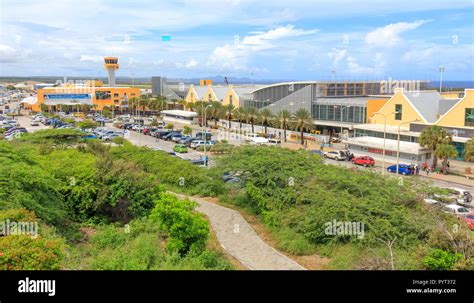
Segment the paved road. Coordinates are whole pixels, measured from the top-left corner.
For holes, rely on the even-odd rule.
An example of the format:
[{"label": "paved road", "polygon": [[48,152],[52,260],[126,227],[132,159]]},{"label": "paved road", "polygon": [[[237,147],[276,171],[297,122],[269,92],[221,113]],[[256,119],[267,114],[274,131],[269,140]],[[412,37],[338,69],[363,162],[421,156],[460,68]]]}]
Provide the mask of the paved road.
[{"label": "paved road", "polygon": [[254,270],[305,270],[305,268],[298,264],[298,263],[277,251],[262,240],[242,216],[239,212],[201,199],[173,193],[180,198],[187,198],[199,204],[196,210],[206,215],[210,222],[222,247],[231,255],[249,269]]},{"label": "paved road", "polygon": [[[409,176],[399,175],[400,177],[405,178],[418,178],[421,180],[427,181],[431,183],[435,186],[444,188],[453,187],[459,188],[470,191],[474,191],[474,187],[469,186],[467,185],[463,185],[456,183],[433,179],[431,178],[427,178],[421,175],[425,173],[419,172],[422,174],[419,176]],[[325,159],[325,163],[329,164],[342,166],[347,167],[356,167],[362,170],[374,170],[378,172],[382,172],[382,167],[377,166],[373,168],[353,165],[350,161],[338,161],[330,159]],[[392,177],[396,177],[396,174],[386,172],[386,174]]]}]

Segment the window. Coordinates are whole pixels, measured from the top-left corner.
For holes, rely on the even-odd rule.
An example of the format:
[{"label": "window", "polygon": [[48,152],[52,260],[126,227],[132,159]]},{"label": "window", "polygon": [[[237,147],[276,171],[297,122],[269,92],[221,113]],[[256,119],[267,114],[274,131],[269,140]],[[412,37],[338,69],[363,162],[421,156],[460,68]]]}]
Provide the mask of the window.
[{"label": "window", "polygon": [[209,102],[212,98],[211,94],[209,94],[208,96],[208,100]]},{"label": "window", "polygon": [[465,111],[465,126],[474,126],[474,108],[466,108]]},{"label": "window", "polygon": [[229,97],[229,102],[232,106],[233,102],[233,97],[231,94]]},{"label": "window", "polygon": [[120,95],[118,93],[114,93],[114,97],[118,97]]},{"label": "window", "polygon": [[395,107],[395,120],[402,120],[402,105],[400,104],[396,104]]}]

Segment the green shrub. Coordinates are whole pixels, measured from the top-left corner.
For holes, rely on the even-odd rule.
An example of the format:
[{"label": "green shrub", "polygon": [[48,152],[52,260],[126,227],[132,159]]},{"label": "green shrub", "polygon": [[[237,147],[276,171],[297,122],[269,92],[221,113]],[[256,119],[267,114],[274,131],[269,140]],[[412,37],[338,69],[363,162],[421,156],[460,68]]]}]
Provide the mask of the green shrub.
[{"label": "green shrub", "polygon": [[172,194],[163,194],[160,199],[156,202],[156,206],[151,213],[151,218],[160,224],[160,228],[167,232],[169,236],[166,247],[168,252],[176,252],[181,255],[185,255],[191,252],[195,254],[201,253],[204,249],[208,238],[209,230],[207,221],[199,214],[192,212],[196,204],[188,200],[180,200]]},{"label": "green shrub", "polygon": [[0,270],[56,270],[61,269],[61,262],[65,253],[64,248],[64,244],[59,240],[53,240],[43,239],[39,237],[33,238],[27,235],[8,235],[10,236],[0,237]]},{"label": "green shrub", "polygon": [[453,268],[456,263],[462,258],[462,255],[458,253],[453,253],[439,249],[431,249],[425,257],[422,262],[426,269],[433,270],[449,270]]}]

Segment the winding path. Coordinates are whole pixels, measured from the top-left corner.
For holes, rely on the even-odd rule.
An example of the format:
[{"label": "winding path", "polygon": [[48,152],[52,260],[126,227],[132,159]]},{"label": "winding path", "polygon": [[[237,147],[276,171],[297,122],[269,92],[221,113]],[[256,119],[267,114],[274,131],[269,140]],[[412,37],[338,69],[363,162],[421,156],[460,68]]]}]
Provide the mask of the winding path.
[{"label": "winding path", "polygon": [[217,238],[224,250],[235,258],[250,270],[306,270],[301,265],[274,249],[262,240],[239,212],[201,199],[175,193],[172,193],[182,199],[187,198],[199,204],[196,210],[207,216],[216,234]]}]

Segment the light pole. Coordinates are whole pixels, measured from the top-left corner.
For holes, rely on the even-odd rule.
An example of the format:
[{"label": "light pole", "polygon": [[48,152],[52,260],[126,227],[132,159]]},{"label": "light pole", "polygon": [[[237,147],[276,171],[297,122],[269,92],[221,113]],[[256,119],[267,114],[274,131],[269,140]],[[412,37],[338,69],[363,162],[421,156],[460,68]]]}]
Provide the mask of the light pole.
[{"label": "light pole", "polygon": [[382,169],[382,175],[384,175],[385,169],[385,163],[386,145],[386,115],[381,113],[376,112],[374,116],[378,115],[382,115],[384,118],[384,131],[383,142],[383,146]]},{"label": "light pole", "polygon": [[400,135],[401,127],[403,124],[407,124],[420,121],[418,120],[420,119],[416,119],[416,120],[404,122],[400,123],[398,127],[397,145],[397,154],[396,169],[396,173],[398,176],[399,172],[399,167],[400,149]]},{"label": "light pole", "polygon": [[[344,105],[340,105],[341,109],[341,115],[340,122],[341,128],[340,137],[342,140],[343,132],[343,113]],[[339,106],[337,105],[333,107],[335,108],[334,109],[338,108]],[[352,106],[350,105],[344,107],[349,108]],[[335,113],[334,111],[334,115],[335,117]]]},{"label": "light pole", "polygon": [[445,70],[446,69],[442,66],[441,65],[439,69],[440,75],[440,87],[439,91],[441,94],[442,90],[442,80],[443,74]]},{"label": "light pole", "polygon": [[204,118],[204,163],[206,167],[208,166],[207,155],[206,146],[207,148],[207,132],[205,127],[206,125],[206,113],[208,108],[212,106],[210,103],[209,105],[207,105],[203,112]]}]

